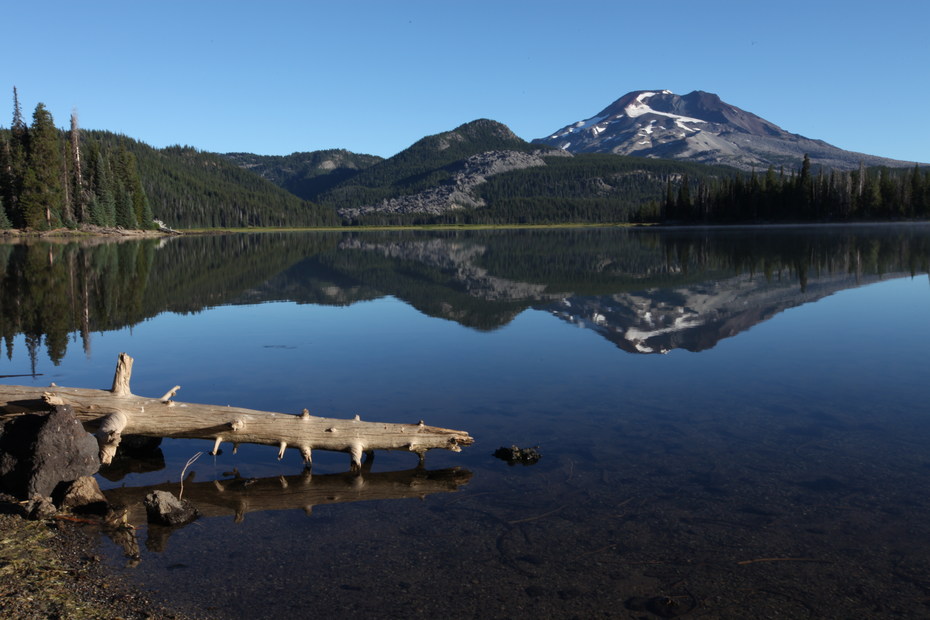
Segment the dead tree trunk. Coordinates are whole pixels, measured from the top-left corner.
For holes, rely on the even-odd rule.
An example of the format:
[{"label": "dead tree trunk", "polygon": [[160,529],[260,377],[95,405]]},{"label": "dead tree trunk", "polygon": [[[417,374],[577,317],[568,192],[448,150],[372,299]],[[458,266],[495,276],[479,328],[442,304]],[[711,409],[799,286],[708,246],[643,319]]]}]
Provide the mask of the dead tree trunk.
[{"label": "dead tree trunk", "polygon": [[457,452],[474,441],[467,432],[428,426],[421,421],[411,424],[362,422],[357,415],[352,421],[313,416],[305,409],[301,415],[259,411],[233,407],[177,402],[170,400],[181,386],[175,386],[159,399],[133,395],[129,389],[133,358],[121,352],[111,391],[52,386],[48,388],[0,385],[0,409],[33,409],[37,400],[47,405],[70,404],[78,419],[97,437],[101,452],[101,462],[107,464],[111,462],[123,434],[176,438],[213,439],[215,454],[222,442],[232,442],[235,449],[241,442],[277,446],[279,460],[289,446],[299,449],[308,468],[312,462],[312,449],[348,452],[351,456],[353,471],[360,468],[363,453],[379,449],[416,452],[422,460],[426,450],[441,448]]}]

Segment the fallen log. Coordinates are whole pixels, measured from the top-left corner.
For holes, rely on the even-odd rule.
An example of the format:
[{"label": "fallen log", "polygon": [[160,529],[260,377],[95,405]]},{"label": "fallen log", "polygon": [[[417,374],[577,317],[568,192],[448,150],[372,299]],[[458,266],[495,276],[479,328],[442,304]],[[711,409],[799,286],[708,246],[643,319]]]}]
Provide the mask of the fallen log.
[{"label": "fallen log", "polygon": [[71,405],[77,418],[97,437],[102,464],[110,464],[123,434],[173,438],[213,439],[215,455],[222,442],[232,442],[235,450],[242,442],[278,446],[278,458],[282,459],[287,447],[299,449],[308,469],[312,466],[312,450],[345,451],[351,455],[351,469],[357,472],[361,467],[362,454],[377,450],[405,450],[418,454],[421,464],[427,450],[440,448],[457,452],[474,441],[467,432],[424,425],[423,421],[411,424],[364,422],[357,416],[351,420],[312,416],[306,409],[299,415],[223,406],[177,402],[171,399],[181,386],[176,386],[158,399],[131,394],[130,383],[133,360],[128,354],[120,353],[111,390],[60,387],[53,384],[48,388],[0,384],[0,408],[9,411],[27,411],[60,404]]}]

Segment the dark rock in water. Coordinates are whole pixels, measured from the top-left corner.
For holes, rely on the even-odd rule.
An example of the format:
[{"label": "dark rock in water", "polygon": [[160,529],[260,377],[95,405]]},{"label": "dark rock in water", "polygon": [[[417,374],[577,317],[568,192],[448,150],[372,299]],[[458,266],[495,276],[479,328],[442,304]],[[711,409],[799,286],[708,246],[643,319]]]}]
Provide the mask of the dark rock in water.
[{"label": "dark rock in water", "polygon": [[672,618],[688,614],[694,609],[695,603],[688,597],[675,597],[659,596],[649,600],[646,606],[646,610],[662,618]]},{"label": "dark rock in water", "polygon": [[520,448],[514,444],[509,448],[505,447],[501,447],[492,455],[497,458],[506,461],[510,466],[518,463],[525,465],[530,465],[534,464],[540,460],[541,456],[537,446],[532,448]]},{"label": "dark rock in water", "polygon": [[109,506],[106,498],[100,489],[96,479],[91,476],[83,476],[74,481],[60,484],[53,493],[53,500],[58,507],[80,513],[106,514]]},{"label": "dark rock in water", "polygon": [[121,454],[126,457],[137,458],[146,456],[159,451],[162,441],[162,437],[152,437],[140,435],[126,434],[128,435],[122,435],[117,450],[117,458]]},{"label": "dark rock in water", "polygon": [[98,446],[96,439],[85,431],[69,405],[59,405],[47,414],[29,414],[8,421],[0,431],[0,489],[21,498],[27,498],[37,495],[48,497],[60,482],[69,482],[96,473],[100,466]]},{"label": "dark rock in water", "polygon": [[148,522],[168,526],[179,526],[192,522],[200,516],[199,512],[190,502],[177,498],[170,492],[156,490],[145,497],[144,504],[146,509]]},{"label": "dark rock in water", "polygon": [[155,447],[138,451],[134,449],[128,453],[122,450],[122,440],[110,465],[102,467],[99,475],[110,481],[118,481],[133,473],[147,473],[161,470],[165,468],[165,461],[163,453],[160,447]]}]

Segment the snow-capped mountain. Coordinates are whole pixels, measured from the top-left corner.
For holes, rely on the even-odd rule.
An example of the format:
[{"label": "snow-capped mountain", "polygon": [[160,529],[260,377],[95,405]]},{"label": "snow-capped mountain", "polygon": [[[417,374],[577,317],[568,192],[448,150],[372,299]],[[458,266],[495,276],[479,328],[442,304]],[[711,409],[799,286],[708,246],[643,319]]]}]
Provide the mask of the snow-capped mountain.
[{"label": "snow-capped mountain", "polygon": [[680,96],[667,90],[629,92],[593,117],[570,124],[535,142],[557,147],[572,153],[607,153],[656,158],[681,159],[710,164],[724,164],[746,169],[797,165],[807,153],[813,163],[837,169],[855,169],[861,162],[865,165],[906,166],[912,163],[846,151],[821,141],[790,133],[764,119],[724,102],[715,94],[699,91]]}]

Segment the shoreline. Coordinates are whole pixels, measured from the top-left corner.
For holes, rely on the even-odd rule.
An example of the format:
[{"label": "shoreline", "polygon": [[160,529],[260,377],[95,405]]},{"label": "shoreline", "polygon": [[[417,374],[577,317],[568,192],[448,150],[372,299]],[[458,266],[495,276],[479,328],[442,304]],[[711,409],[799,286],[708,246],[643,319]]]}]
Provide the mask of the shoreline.
[{"label": "shoreline", "polygon": [[68,520],[66,514],[42,521],[32,521],[11,513],[8,505],[0,513],[0,596],[0,616],[14,618],[115,618],[132,619],[171,618],[177,620],[192,620],[202,617],[176,611],[153,599],[152,595],[129,583],[110,569],[98,553],[101,532],[96,526]]},{"label": "shoreline", "polygon": [[107,228],[88,225],[77,228],[59,228],[47,230],[13,229],[6,229],[0,230],[0,236],[12,238],[19,238],[94,237],[101,236],[143,238],[150,238],[179,235],[177,231],[149,230],[139,229]]}]

